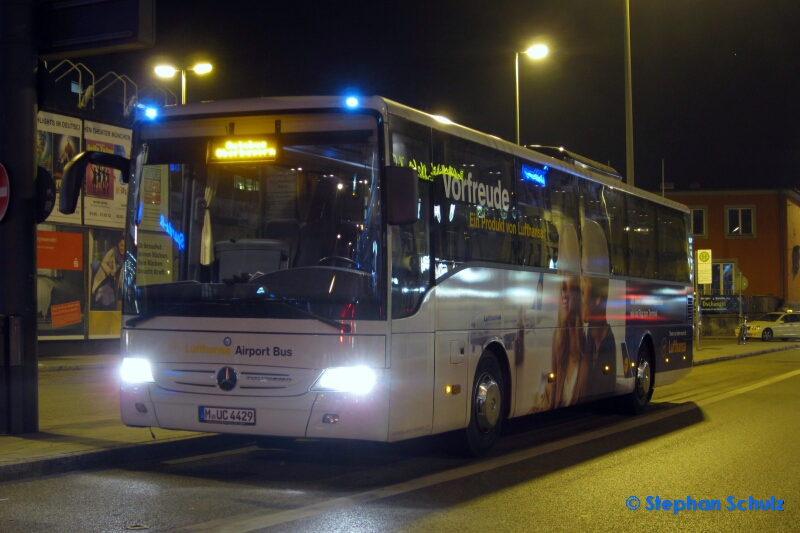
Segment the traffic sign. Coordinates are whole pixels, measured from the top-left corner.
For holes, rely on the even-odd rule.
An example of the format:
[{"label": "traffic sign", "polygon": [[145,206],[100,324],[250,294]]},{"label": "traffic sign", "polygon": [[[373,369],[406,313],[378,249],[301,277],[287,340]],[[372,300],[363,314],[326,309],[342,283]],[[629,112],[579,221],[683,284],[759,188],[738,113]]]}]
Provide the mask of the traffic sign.
[{"label": "traffic sign", "polygon": [[702,250],[697,250],[697,283],[701,285],[704,284],[712,284],[712,250],[708,249],[704,249]]},{"label": "traffic sign", "polygon": [[7,210],[9,204],[10,194],[10,186],[7,172],[2,164],[0,164],[0,220],[1,222]]}]

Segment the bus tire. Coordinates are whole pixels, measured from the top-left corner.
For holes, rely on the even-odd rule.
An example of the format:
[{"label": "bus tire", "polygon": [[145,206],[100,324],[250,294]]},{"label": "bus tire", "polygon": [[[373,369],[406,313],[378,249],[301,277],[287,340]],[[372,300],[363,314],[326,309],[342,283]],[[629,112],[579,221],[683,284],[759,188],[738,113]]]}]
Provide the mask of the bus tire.
[{"label": "bus tire", "polygon": [[635,415],[641,414],[645,409],[652,396],[654,388],[654,376],[653,357],[647,345],[643,343],[639,349],[635,377],[635,383],[634,390],[630,393],[620,398],[624,412],[628,414]]},{"label": "bus tire", "polygon": [[505,384],[500,363],[492,351],[486,350],[482,354],[477,366],[470,399],[471,403],[470,420],[465,432],[466,453],[476,457],[485,454],[494,444],[502,429],[507,407],[504,403],[506,396]]}]

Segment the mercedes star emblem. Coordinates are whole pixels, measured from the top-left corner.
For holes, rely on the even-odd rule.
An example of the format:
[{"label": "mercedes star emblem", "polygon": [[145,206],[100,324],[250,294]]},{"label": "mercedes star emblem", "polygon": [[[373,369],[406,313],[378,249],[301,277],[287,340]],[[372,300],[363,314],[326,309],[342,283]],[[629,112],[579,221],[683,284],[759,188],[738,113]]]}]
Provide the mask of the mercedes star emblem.
[{"label": "mercedes star emblem", "polygon": [[237,381],[237,375],[234,369],[228,366],[221,368],[217,374],[217,383],[220,389],[224,391],[230,391],[234,389],[236,385]]}]

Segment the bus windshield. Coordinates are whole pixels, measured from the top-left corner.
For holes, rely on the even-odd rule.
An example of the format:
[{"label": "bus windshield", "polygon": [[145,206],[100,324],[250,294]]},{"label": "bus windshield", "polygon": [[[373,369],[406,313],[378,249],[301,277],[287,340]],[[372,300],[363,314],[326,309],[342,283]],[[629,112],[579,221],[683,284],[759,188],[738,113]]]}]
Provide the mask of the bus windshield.
[{"label": "bus windshield", "polygon": [[124,276],[124,315],[140,315],[133,323],[157,315],[262,318],[315,318],[325,320],[384,319],[385,293],[381,279],[385,257],[382,246],[377,122],[373,116],[350,114],[281,115],[167,120],[142,125],[134,152],[147,155],[140,175],[132,177],[128,206],[128,268]]}]

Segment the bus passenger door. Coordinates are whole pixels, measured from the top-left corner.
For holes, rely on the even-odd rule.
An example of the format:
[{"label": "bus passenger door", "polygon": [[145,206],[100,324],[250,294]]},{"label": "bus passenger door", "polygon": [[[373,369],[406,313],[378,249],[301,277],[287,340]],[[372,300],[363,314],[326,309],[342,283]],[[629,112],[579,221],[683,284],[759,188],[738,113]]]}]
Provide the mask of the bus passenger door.
[{"label": "bus passenger door", "polygon": [[434,333],[393,333],[391,340],[392,345],[391,366],[391,386],[388,442],[431,434],[433,404],[431,396],[434,374]]}]

